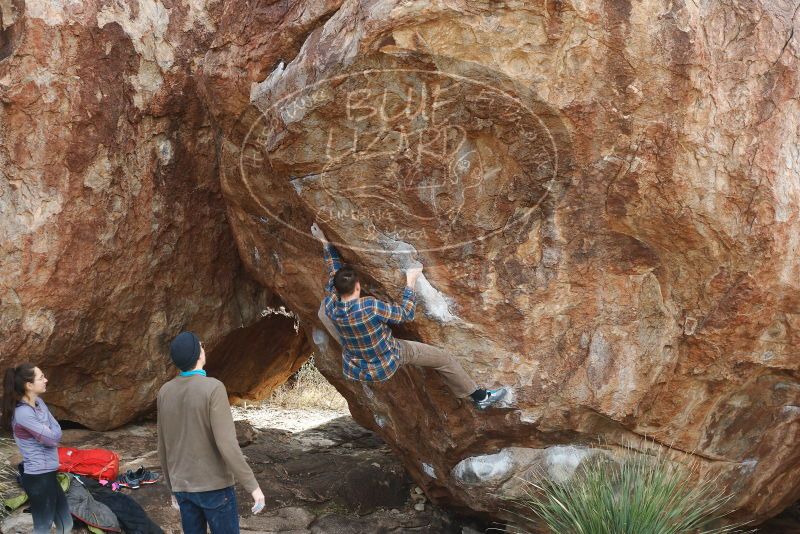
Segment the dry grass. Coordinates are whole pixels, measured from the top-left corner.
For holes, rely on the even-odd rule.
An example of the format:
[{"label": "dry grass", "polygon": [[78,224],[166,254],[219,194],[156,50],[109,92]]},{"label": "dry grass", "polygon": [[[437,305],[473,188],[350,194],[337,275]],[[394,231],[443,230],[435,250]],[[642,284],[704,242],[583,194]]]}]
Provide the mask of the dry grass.
[{"label": "dry grass", "polygon": [[316,368],[313,354],[295,374],[292,378],[274,391],[268,401],[270,405],[291,409],[322,409],[347,411],[347,402]]},{"label": "dry grass", "polygon": [[[19,494],[21,490],[16,482],[16,467],[10,463],[9,458],[15,448],[15,444],[11,439],[5,438],[0,438],[0,503],[6,499]],[[8,512],[2,504],[0,504],[0,519],[6,516]]]}]

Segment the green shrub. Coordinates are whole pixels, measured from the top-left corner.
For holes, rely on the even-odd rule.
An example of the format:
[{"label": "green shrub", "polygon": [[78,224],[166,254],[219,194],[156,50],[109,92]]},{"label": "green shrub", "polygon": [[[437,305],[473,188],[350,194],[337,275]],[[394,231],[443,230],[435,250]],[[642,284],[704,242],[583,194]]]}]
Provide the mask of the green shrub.
[{"label": "green shrub", "polygon": [[620,462],[591,460],[583,462],[568,481],[560,483],[543,476],[535,482],[526,482],[526,496],[515,500],[523,511],[517,513],[528,522],[544,523],[549,531],[558,534],[718,534],[738,531],[739,525],[718,526],[722,518],[729,513],[726,509],[732,497],[719,488],[714,480],[698,482],[692,475],[692,470],[662,458],[631,452]]}]

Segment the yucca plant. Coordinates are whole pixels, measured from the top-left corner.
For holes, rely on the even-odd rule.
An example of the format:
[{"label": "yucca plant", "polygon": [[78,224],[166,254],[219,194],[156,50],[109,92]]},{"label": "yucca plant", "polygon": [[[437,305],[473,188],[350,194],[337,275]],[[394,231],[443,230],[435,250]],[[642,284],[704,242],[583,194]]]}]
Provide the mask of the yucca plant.
[{"label": "yucca plant", "polygon": [[515,500],[523,512],[517,512],[527,522],[543,523],[548,531],[557,534],[717,534],[740,532],[741,524],[719,526],[720,520],[730,512],[726,509],[732,497],[719,488],[714,480],[698,482],[692,475],[692,469],[669,461],[664,458],[630,452],[619,462],[590,460],[583,463],[568,481],[560,483],[543,476],[535,482],[525,482],[525,497]]}]

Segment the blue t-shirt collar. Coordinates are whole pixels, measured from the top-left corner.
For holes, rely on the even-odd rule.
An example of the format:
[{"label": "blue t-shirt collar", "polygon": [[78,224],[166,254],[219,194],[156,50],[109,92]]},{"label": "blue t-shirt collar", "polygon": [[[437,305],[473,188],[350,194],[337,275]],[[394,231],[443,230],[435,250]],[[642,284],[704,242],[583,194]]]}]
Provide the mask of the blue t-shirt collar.
[{"label": "blue t-shirt collar", "polygon": [[207,374],[205,370],[201,369],[200,370],[182,371],[179,376],[185,377],[197,375],[202,376],[207,376]]}]

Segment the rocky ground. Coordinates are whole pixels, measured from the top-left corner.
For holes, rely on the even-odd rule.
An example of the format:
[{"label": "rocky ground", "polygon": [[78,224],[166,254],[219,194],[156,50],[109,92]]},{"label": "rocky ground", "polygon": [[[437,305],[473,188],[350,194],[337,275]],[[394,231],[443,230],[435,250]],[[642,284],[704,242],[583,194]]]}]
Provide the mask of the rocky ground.
[{"label": "rocky ground", "polygon": [[[267,508],[256,516],[250,512],[251,498],[241,487],[237,487],[242,533],[336,534],[391,533],[481,533],[485,526],[457,518],[426,501],[388,447],[373,433],[360,427],[348,415],[330,411],[313,411],[303,414],[295,410],[235,410],[237,431],[242,449],[255,473],[267,498]],[[158,471],[155,422],[142,422],[113,431],[65,430],[63,444],[68,446],[109,448],[118,452],[122,458],[121,469],[134,469],[141,465]],[[168,490],[161,483],[134,490],[124,490],[137,500],[166,533],[181,533],[179,513],[170,507]],[[18,511],[0,525],[1,533],[25,533],[31,531],[30,515]],[[321,426],[304,428],[321,422]],[[290,427],[294,432],[279,427]]]},{"label": "rocky ground", "polygon": [[234,420],[246,421],[258,429],[273,429],[287,431],[294,433],[301,432],[319,427],[326,423],[349,415],[345,408],[341,410],[313,408],[280,408],[266,403],[261,405],[233,406],[232,411]]},{"label": "rocky ground", "polygon": [[[487,525],[465,518],[458,517],[429,503],[384,442],[373,433],[361,427],[347,414],[336,410],[293,410],[259,406],[233,409],[240,445],[255,473],[267,498],[267,508],[258,515],[252,515],[250,496],[237,486],[242,533],[333,534],[428,533],[476,534],[486,530]],[[141,465],[155,471],[159,470],[154,422],[146,421],[113,431],[65,430],[63,445],[89,448],[98,447],[115,450],[121,457],[121,469],[134,469]],[[161,483],[134,490],[124,490],[137,500],[166,533],[181,533],[179,513],[169,506],[169,493]],[[783,534],[800,533],[800,506],[796,505],[757,530],[764,534]],[[27,533],[32,531],[30,515],[19,510],[0,524],[0,534]],[[79,528],[76,532],[89,532]]]}]

